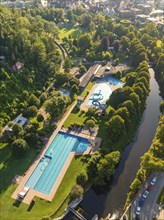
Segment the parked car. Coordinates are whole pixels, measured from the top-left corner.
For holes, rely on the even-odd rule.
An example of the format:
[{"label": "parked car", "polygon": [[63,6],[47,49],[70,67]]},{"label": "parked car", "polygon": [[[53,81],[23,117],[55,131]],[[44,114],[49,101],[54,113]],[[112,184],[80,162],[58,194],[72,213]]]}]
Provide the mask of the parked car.
[{"label": "parked car", "polygon": [[139,214],[138,216],[137,214],[135,220],[140,220]]},{"label": "parked car", "polygon": [[22,199],[23,199],[29,190],[31,188],[27,187],[24,187],[24,188],[18,195],[19,198]]},{"label": "parked car", "polygon": [[147,188],[147,191],[150,191],[152,187],[152,185],[150,183]]},{"label": "parked car", "polygon": [[157,176],[156,176],[151,180],[150,184],[153,186],[156,182],[157,180]]},{"label": "parked car", "polygon": [[140,215],[141,207],[138,206],[136,210],[136,215]]},{"label": "parked car", "polygon": [[142,207],[144,204],[145,199],[142,197],[139,202],[139,206]]},{"label": "parked car", "polygon": [[143,199],[144,197],[146,199],[149,193],[148,191],[145,191],[143,195]]}]

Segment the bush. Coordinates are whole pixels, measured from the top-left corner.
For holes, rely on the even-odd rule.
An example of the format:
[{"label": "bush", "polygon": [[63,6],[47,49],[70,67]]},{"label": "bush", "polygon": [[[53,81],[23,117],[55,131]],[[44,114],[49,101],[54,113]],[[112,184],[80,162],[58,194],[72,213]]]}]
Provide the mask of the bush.
[{"label": "bush", "polygon": [[86,184],[88,180],[88,176],[87,173],[83,172],[79,174],[76,179],[77,184],[78,184],[84,187]]},{"label": "bush", "polygon": [[40,104],[40,100],[33,94],[32,93],[28,99],[28,105],[31,106],[33,105],[38,107]]},{"label": "bush", "polygon": [[38,114],[37,119],[38,122],[40,122],[44,121],[44,118],[42,114]]},{"label": "bush", "polygon": [[13,126],[13,122],[11,121],[8,122],[8,127],[12,127]]},{"label": "bush", "polygon": [[21,125],[17,123],[13,125],[12,129],[15,135],[17,135],[22,132],[23,132],[23,129]]},{"label": "bush", "polygon": [[13,153],[17,158],[22,157],[22,159],[24,155],[25,157],[26,152],[29,148],[29,147],[26,141],[22,139],[19,139],[15,140],[12,144],[12,149]]},{"label": "bush", "polygon": [[40,97],[40,100],[42,104],[47,98],[47,93],[42,93]]},{"label": "bush", "polygon": [[33,105],[33,106],[28,107],[28,108],[25,115],[28,117],[35,117],[36,116],[38,111],[37,107]]},{"label": "bush", "polygon": [[87,113],[89,116],[94,116],[96,113],[96,107],[89,107]]},{"label": "bush", "polygon": [[95,122],[93,120],[89,120],[86,122],[86,126],[90,129],[90,128],[94,128],[95,126]]},{"label": "bush", "polygon": [[71,193],[70,194],[73,199],[79,198],[84,194],[84,190],[83,187],[77,184],[76,185],[75,184],[71,190]]},{"label": "bush", "polygon": [[25,139],[30,146],[35,145],[38,141],[39,139],[38,134],[34,133],[29,133],[31,132],[27,133]]}]

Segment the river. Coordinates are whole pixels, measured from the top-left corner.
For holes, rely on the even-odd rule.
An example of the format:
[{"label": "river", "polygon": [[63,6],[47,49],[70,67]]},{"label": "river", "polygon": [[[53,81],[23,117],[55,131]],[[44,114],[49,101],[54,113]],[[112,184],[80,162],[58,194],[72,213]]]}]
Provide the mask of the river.
[{"label": "river", "polygon": [[[81,202],[80,206],[87,214],[87,220],[94,216],[94,214],[98,214],[99,217],[106,217],[109,213],[114,214],[121,212],[125,203],[126,197],[130,186],[135,177],[136,173],[140,166],[140,158],[144,153],[148,151],[154,137],[158,123],[160,113],[159,108],[160,101],[162,100],[159,94],[159,87],[154,77],[154,73],[153,69],[149,69],[151,77],[150,82],[150,86],[151,90],[147,99],[147,103],[146,108],[144,112],[138,129],[136,133],[132,143],[128,145],[125,151],[122,155],[121,160],[117,168],[111,184],[108,190],[103,190],[98,192],[92,188],[87,191],[82,202]],[[72,215],[68,215],[65,219],[74,219]]]}]

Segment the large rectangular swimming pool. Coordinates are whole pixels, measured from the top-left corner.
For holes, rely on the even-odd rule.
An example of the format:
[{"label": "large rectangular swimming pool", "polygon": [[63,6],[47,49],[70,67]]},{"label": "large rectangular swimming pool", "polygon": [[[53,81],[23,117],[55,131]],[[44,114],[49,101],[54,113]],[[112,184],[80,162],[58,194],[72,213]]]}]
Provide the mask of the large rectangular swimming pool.
[{"label": "large rectangular swimming pool", "polygon": [[83,152],[87,150],[89,142],[88,139],[77,136],[63,132],[60,131],[56,136],[48,148],[44,155],[40,160],[37,166],[29,178],[25,185],[26,186],[46,194],[50,194],[51,191],[63,167],[71,151],[72,152]]}]

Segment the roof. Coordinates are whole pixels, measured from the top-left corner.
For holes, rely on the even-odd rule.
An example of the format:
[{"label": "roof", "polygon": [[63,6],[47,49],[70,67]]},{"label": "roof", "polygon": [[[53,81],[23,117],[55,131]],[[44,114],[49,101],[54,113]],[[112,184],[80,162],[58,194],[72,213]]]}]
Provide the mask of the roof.
[{"label": "roof", "polygon": [[28,119],[22,116],[21,116],[17,118],[15,122],[16,123],[22,125],[20,126],[24,126],[24,125],[28,120]]},{"label": "roof", "polygon": [[19,72],[24,66],[24,64],[20,62],[16,62],[11,68],[11,70],[15,72]]},{"label": "roof", "polygon": [[80,80],[80,85],[78,86],[85,88],[91,79],[97,72],[101,66],[102,65],[96,64],[91,67],[89,69],[86,73]]},{"label": "roof", "polygon": [[96,77],[100,77],[104,74],[105,70],[107,67],[108,66],[103,66],[101,67],[100,67],[96,74]]},{"label": "roof", "polygon": [[7,57],[4,56],[0,56],[0,60],[3,60]]}]

